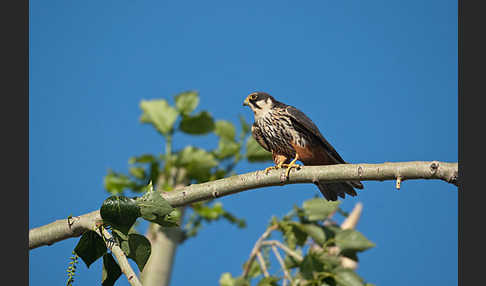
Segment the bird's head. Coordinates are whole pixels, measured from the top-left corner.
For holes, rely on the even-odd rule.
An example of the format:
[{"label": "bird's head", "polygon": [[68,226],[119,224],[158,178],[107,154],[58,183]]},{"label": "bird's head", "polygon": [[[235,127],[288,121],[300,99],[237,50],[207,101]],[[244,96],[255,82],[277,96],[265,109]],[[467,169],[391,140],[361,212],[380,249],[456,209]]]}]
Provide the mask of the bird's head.
[{"label": "bird's head", "polygon": [[264,114],[265,114],[273,108],[277,102],[272,96],[267,93],[263,92],[256,92],[249,94],[246,98],[243,103],[243,105],[249,106],[254,113],[256,118],[257,117],[258,117]]}]

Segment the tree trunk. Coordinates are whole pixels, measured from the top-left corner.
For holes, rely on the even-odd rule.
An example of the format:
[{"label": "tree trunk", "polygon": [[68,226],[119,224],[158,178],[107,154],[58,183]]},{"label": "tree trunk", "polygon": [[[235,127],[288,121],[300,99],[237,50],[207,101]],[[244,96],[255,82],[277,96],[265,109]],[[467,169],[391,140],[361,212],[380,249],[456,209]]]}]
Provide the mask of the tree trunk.
[{"label": "tree trunk", "polygon": [[150,257],[141,275],[141,279],[144,286],[165,286],[170,285],[170,281],[175,255],[176,249],[182,237],[182,230],[177,227],[168,228],[159,226],[158,224],[151,223],[146,235],[152,245]]},{"label": "tree trunk", "polygon": [[[182,240],[183,232],[181,227],[163,227],[155,223],[151,223],[147,231],[146,236],[151,243],[151,254],[143,271],[140,275],[142,282],[144,286],[166,286],[170,285],[170,281],[176,250],[178,245]],[[187,181],[184,170],[174,168],[169,181],[169,185],[174,186],[175,190],[185,187],[187,185]],[[158,186],[158,191],[164,191],[159,187],[168,182],[163,175],[159,177]],[[181,214],[179,224],[182,225],[186,206],[179,208]]]}]

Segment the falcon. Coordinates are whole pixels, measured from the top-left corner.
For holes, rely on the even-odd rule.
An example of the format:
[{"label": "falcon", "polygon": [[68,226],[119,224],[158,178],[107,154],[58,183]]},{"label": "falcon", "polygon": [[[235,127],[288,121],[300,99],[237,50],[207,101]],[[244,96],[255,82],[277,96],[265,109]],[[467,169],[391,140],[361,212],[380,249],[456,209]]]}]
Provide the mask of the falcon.
[{"label": "falcon", "polygon": [[[266,92],[255,92],[248,95],[244,101],[243,105],[249,106],[253,112],[255,121],[252,126],[251,130],[254,138],[263,148],[272,153],[272,155],[275,166],[269,167],[265,169],[266,174],[270,169],[276,169],[287,167],[285,175],[288,178],[291,168],[298,168],[301,166],[296,163],[297,159],[305,165],[322,165],[343,164],[347,164],[332,146],[323,136],[316,125],[302,112],[296,108],[278,101]],[[320,191],[327,200],[336,201],[338,196],[345,199],[345,194],[356,196],[357,194],[354,188],[363,189],[362,183],[358,181],[332,182],[318,181],[316,184]]]}]

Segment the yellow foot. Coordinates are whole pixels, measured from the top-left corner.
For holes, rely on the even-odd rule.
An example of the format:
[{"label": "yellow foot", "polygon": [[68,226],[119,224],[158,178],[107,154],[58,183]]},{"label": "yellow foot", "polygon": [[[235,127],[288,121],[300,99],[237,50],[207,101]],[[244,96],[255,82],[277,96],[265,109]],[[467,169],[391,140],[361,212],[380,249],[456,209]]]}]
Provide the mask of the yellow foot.
[{"label": "yellow foot", "polygon": [[277,164],[278,165],[268,167],[264,170],[265,174],[268,174],[269,171],[273,169],[278,169],[283,167],[281,166],[285,164],[282,163],[281,163]]},{"label": "yellow foot", "polygon": [[272,166],[268,167],[264,170],[265,174],[268,174],[269,171],[273,169],[277,169],[279,167],[275,166]]},{"label": "yellow foot", "polygon": [[285,164],[281,165],[284,167],[288,167],[287,168],[285,175],[285,179],[286,181],[289,177],[290,171],[292,168],[300,169],[301,167],[301,165],[295,163],[296,160],[294,160],[289,164]]},{"label": "yellow foot", "polygon": [[265,171],[265,175],[268,175],[268,173],[270,170],[282,168],[282,166],[281,166],[282,164],[277,164],[279,165],[272,166],[265,168],[264,173]]}]

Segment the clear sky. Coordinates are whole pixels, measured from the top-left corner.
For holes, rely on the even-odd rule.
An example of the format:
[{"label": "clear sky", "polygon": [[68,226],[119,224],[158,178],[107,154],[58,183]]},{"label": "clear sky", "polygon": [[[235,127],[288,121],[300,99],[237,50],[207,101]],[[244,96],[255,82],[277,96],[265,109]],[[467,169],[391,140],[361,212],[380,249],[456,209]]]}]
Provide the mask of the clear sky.
[{"label": "clear sky", "polygon": [[[108,194],[103,188],[103,178],[109,168],[123,172],[128,170],[128,157],[145,153],[161,153],[164,143],[152,127],[140,124],[140,101],[144,99],[167,98],[186,90],[199,90],[201,98],[199,110],[207,109],[216,118],[238,123],[238,114],[253,122],[253,114],[241,104],[248,93],[258,90],[269,92],[279,100],[299,108],[309,116],[346,161],[357,163],[379,163],[390,161],[436,160],[452,162],[458,160],[457,63],[457,1],[446,0],[294,1],[99,1],[31,0],[30,5],[29,201],[29,229],[72,215],[79,215],[98,209]],[[364,182],[365,188],[356,198],[346,198],[341,207],[349,211],[358,200],[364,207],[358,229],[377,246],[361,254],[358,274],[377,285],[457,285],[457,246],[458,242],[457,188],[442,181],[404,181],[399,192],[394,187],[394,182]],[[319,193],[314,185],[293,185],[250,191],[219,199],[234,214],[247,220],[248,228],[239,229],[225,222],[213,224],[203,229],[198,237],[187,241],[178,248],[171,285],[215,285],[224,271],[239,275],[255,241],[265,229],[272,215],[283,216],[293,207]],[[30,285],[64,285],[70,255],[79,239],[71,239],[29,251]],[[101,264],[98,260],[89,270],[81,261],[74,285],[97,285],[101,277]],[[178,135],[174,140],[176,147],[194,143],[205,146],[217,146],[216,136],[207,136],[196,139]],[[264,168],[269,165],[244,163],[239,164],[235,172],[244,173]],[[126,278],[122,276],[116,285],[128,285]]]}]

